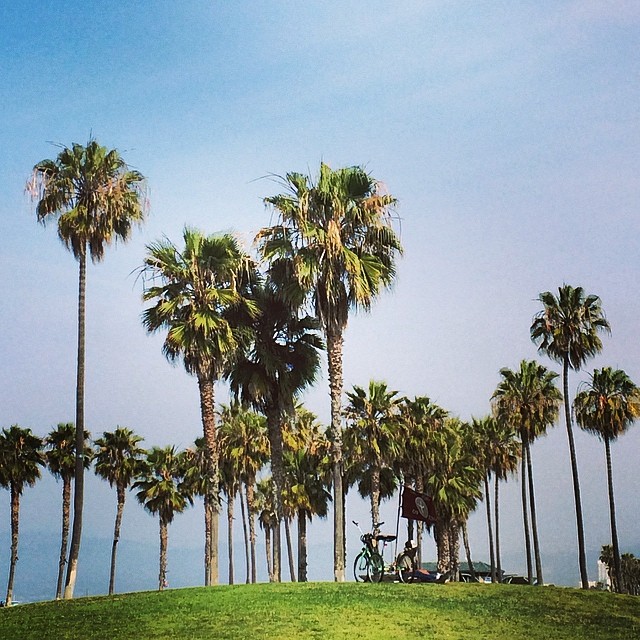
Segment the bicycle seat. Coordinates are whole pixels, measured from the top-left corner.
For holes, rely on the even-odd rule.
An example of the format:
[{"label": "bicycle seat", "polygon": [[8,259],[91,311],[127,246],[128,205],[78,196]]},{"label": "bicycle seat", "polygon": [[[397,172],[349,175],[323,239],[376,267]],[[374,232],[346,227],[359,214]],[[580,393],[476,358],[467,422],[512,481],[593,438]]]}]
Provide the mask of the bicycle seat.
[{"label": "bicycle seat", "polygon": [[376,540],[384,542],[390,542],[396,540],[396,536],[394,535],[386,535],[382,534],[376,536]]}]

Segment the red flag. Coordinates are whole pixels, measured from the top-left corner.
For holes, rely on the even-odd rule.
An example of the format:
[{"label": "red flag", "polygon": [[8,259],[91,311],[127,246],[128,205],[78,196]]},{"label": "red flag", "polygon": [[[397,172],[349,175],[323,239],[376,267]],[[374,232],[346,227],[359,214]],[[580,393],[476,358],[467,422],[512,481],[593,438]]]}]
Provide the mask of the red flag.
[{"label": "red flag", "polygon": [[431,497],[425,494],[416,492],[406,485],[403,490],[402,499],[402,517],[414,520],[423,521],[429,525],[435,524],[436,520],[435,506]]}]

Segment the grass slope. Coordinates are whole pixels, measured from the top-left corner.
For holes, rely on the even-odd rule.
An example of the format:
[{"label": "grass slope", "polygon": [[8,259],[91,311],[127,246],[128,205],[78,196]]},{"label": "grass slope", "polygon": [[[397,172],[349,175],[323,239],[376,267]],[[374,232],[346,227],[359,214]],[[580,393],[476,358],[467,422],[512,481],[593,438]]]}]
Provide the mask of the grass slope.
[{"label": "grass slope", "polygon": [[539,589],[519,586],[468,584],[428,585],[311,583],[307,584],[267,584],[197,588],[128,594],[109,597],[80,598],[74,601],[38,603],[0,610],[0,640],[67,640],[145,640],[158,639],[185,640],[238,638],[247,639],[333,638],[342,639],[480,638],[541,640],[574,638],[583,640],[640,639],[640,599],[598,592],[549,587]]}]

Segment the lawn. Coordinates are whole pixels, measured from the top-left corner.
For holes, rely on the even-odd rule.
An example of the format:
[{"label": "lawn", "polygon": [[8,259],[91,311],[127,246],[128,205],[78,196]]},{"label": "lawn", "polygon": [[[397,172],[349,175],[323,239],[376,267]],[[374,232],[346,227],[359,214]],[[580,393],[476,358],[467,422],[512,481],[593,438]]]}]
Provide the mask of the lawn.
[{"label": "lawn", "polygon": [[640,639],[640,599],[601,592],[552,587],[538,588],[503,585],[462,584],[430,585],[309,583],[305,584],[266,584],[194,588],[77,599],[73,601],[37,603],[0,610],[0,640],[136,640],[157,639],[186,640],[238,638],[245,639],[288,639],[293,638],[352,639],[475,638],[560,640],[571,638],[585,640]]}]

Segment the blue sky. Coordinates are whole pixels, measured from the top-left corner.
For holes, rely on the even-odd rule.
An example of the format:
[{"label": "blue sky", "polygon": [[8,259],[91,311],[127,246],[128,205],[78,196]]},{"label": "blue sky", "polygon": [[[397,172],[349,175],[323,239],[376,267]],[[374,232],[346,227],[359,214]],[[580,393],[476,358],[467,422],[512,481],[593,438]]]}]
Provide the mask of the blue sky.
[{"label": "blue sky", "polygon": [[[293,170],[315,172],[321,159],[334,167],[362,163],[397,197],[404,253],[394,291],[384,295],[369,315],[353,318],[345,340],[345,378],[347,386],[378,378],[407,395],[425,394],[464,419],[485,414],[501,368],[537,355],[527,335],[538,293],[568,282],[600,295],[613,330],[600,356],[586,366],[618,366],[640,382],[638,270],[640,137],[638,106],[640,11],[636,2],[583,0],[574,2],[241,2],[5,3],[0,9],[1,68],[0,263],[4,292],[0,326],[3,380],[0,390],[0,426],[18,423],[44,435],[56,422],[73,419],[77,265],[56,238],[55,228],[39,228],[23,186],[35,162],[57,155],[56,143],[85,142],[91,134],[106,146],[115,147],[148,178],[151,208],[148,222],[127,245],[115,247],[88,274],[87,426],[95,433],[123,424],[138,430],[149,444],[188,445],[200,431],[196,383],[179,368],[170,367],[160,354],[161,337],[147,337],[140,326],[141,286],[130,273],[142,262],[145,244],[164,236],[177,240],[185,223],[207,231],[232,230],[249,239],[271,219],[261,200],[279,189],[267,176]],[[533,449],[544,552],[575,549],[565,426],[559,425]],[[596,548],[608,541],[603,453],[595,438],[577,434],[588,544]],[[640,552],[634,517],[639,486],[635,469],[640,441],[637,427],[613,448],[622,548]],[[48,478],[25,499],[23,528],[36,532],[57,522],[56,484]],[[516,481],[505,491],[505,547],[517,560],[521,545]],[[156,539],[155,522],[131,504],[123,537]],[[112,514],[109,490],[95,481],[91,486],[105,513],[87,515],[88,530],[109,532]],[[305,400],[326,422],[330,410],[325,376]],[[175,523],[176,538],[188,543],[201,520],[196,509]],[[472,543],[479,558],[487,555],[482,513],[471,518]],[[0,538],[8,540],[8,496],[0,493]],[[315,525],[316,539],[326,539],[328,527]],[[353,514],[366,513],[362,505],[352,503]],[[584,374],[571,377],[573,391]]]}]

